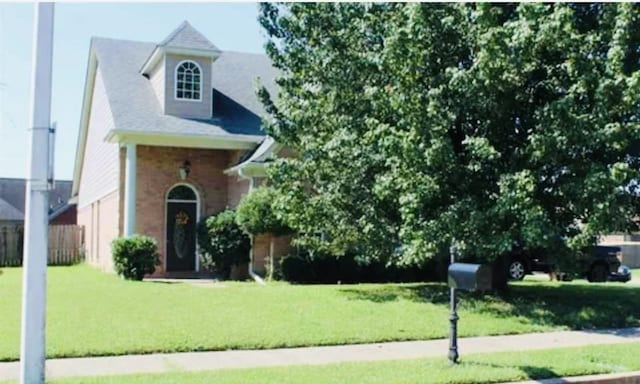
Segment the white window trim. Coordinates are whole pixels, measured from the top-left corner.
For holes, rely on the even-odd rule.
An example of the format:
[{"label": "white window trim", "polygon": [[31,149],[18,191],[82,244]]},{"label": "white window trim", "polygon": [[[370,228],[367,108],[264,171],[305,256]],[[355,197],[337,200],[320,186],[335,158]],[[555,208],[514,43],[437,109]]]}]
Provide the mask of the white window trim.
[{"label": "white window trim", "polygon": [[[204,73],[201,66],[196,62],[192,60],[181,60],[176,66],[174,70],[174,93],[173,91],[174,100],[182,102],[184,101],[189,102],[201,102],[203,97],[202,98],[204,89],[203,84],[204,83],[203,79]],[[200,74],[200,85],[199,98],[197,99],[177,98],[178,86],[178,69],[185,63],[191,63],[195,65],[198,69]]]},{"label": "white window trim", "polygon": [[[164,224],[163,228],[164,234],[164,245],[163,243],[164,254],[163,261],[164,273],[171,273],[167,269],[167,240],[166,236],[168,220],[168,203],[173,202],[196,203],[196,217],[195,259],[195,272],[200,272],[200,253],[197,236],[198,231],[197,226],[201,219],[201,199],[197,189],[193,184],[182,182],[180,182],[173,185],[166,191],[164,201]],[[196,199],[194,200],[187,200],[169,199],[169,193],[178,186],[185,186],[191,189],[195,193]]]}]

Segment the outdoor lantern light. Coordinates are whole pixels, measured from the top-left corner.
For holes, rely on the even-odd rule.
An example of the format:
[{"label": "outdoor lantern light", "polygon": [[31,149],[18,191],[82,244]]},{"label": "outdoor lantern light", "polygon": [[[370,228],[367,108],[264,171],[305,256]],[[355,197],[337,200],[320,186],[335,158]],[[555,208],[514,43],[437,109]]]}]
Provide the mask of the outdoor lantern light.
[{"label": "outdoor lantern light", "polygon": [[185,180],[188,176],[190,172],[190,167],[191,165],[189,161],[187,160],[185,160],[182,165],[183,166],[179,167],[179,175],[182,180]]}]

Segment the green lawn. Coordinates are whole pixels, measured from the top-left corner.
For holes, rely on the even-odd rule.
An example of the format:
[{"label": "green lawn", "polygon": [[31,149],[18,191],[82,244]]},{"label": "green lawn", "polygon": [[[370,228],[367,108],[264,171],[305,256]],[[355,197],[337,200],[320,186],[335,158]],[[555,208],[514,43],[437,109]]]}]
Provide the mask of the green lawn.
[{"label": "green lawn", "polygon": [[[425,339],[446,337],[448,330],[448,289],[442,284],[418,284],[294,286],[282,283],[265,286],[249,283],[224,283],[224,287],[199,287],[182,284],[125,281],[83,265],[48,268],[47,355],[57,357],[250,348],[264,348]],[[462,294],[459,329],[461,336],[519,333],[563,329],[634,326],[640,325],[640,306],[630,304],[640,302],[640,287],[624,284],[604,284],[525,282],[514,286],[508,295],[502,296]],[[0,277],[0,360],[17,360],[19,353],[19,332],[21,269],[8,269]]]},{"label": "green lawn", "polygon": [[204,383],[219,384],[249,384],[253,383],[268,384],[334,384],[342,383],[387,384],[488,383],[567,376],[574,376],[601,373],[632,371],[640,369],[640,343],[533,351],[508,352],[463,356],[460,365],[453,367],[443,358],[413,360],[334,364],[321,366],[300,366],[236,370],[226,370],[210,372],[105,377],[99,378],[82,378],[50,381],[55,384],[198,384]]}]

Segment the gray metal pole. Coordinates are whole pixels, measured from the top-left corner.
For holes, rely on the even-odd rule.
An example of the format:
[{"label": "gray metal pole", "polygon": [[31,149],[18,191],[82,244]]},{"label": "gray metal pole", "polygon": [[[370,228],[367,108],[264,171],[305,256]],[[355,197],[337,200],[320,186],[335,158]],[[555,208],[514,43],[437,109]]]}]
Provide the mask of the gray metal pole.
[{"label": "gray metal pole", "polygon": [[[456,309],[457,304],[456,289],[452,287],[450,290],[450,327],[449,348],[448,357],[452,364],[456,364],[459,358],[457,340],[457,320],[458,322],[457,307]],[[455,263],[456,249],[453,241],[450,250],[450,262],[451,264]]]},{"label": "gray metal pole", "polygon": [[32,79],[31,131],[30,156],[26,189],[26,198],[22,308],[20,371],[20,384],[43,384],[45,377],[45,327],[46,305],[46,273],[48,246],[48,200],[49,190],[48,174],[50,123],[51,83],[53,43],[54,3],[36,3],[35,16]]}]

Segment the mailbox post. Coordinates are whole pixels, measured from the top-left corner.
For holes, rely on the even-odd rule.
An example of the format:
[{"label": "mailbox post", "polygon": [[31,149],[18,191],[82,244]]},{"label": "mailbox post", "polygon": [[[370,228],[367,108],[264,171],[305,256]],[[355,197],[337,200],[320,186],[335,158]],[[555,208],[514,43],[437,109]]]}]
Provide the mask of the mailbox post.
[{"label": "mailbox post", "polygon": [[451,308],[450,317],[450,340],[448,358],[454,364],[456,364],[459,356],[457,342],[457,323],[458,322],[456,289],[460,289],[468,291],[487,290],[491,290],[492,273],[491,268],[486,265],[459,263],[455,263],[455,257],[456,249],[452,246],[450,250],[451,256],[451,263],[448,270],[448,283],[450,287],[450,304]]}]

